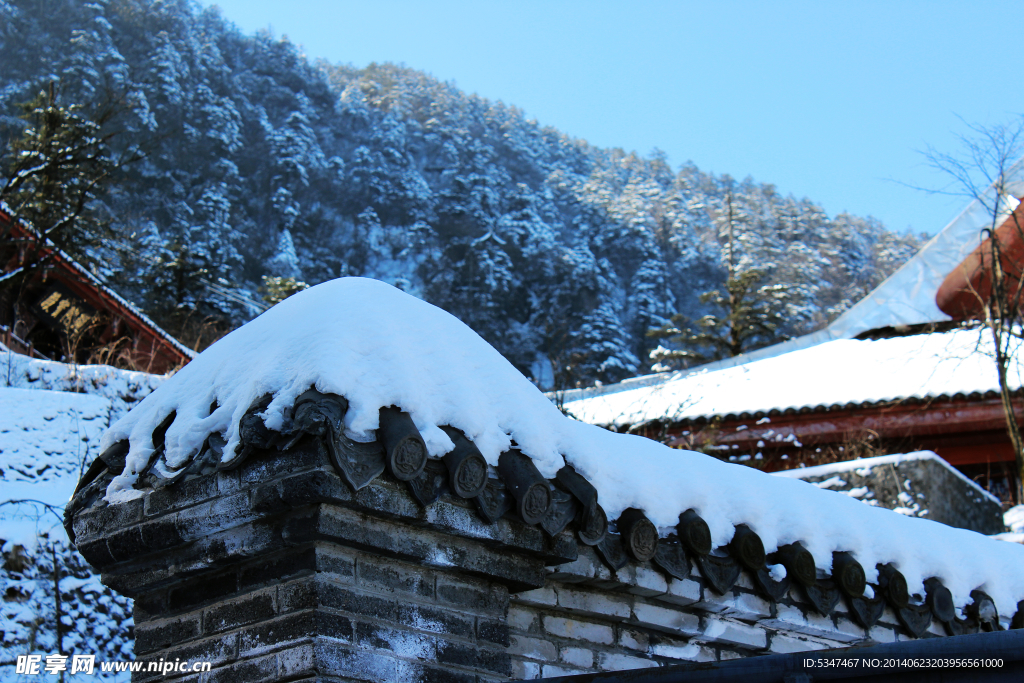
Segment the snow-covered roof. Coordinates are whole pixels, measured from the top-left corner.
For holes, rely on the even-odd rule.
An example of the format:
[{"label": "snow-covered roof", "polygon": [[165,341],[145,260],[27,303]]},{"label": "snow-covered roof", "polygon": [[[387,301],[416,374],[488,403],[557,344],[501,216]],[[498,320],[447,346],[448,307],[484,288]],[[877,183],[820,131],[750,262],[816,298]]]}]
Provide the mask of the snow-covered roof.
[{"label": "snow-covered roof", "polygon": [[[663,383],[632,387],[624,383],[617,392],[607,392],[589,397],[582,392],[566,400],[563,407],[577,418],[589,423],[619,427],[657,421],[680,421],[715,416],[758,415],[787,409],[844,407],[915,398],[920,399],[997,392],[999,388],[990,337],[981,329],[957,329],[952,331],[872,340],[841,339],[736,366],[675,377]],[[1008,379],[1012,387],[1020,386],[1024,368],[1024,360],[1015,355]]]},{"label": "snow-covered roof", "polygon": [[568,401],[597,396],[639,386],[650,386],[672,381],[689,374],[724,369],[790,353],[838,339],[851,339],[871,330],[949,321],[951,317],[937,308],[936,295],[945,278],[981,243],[981,231],[1001,223],[1016,207],[1015,197],[1024,197],[1024,158],[1007,170],[1004,190],[1009,196],[1004,197],[997,221],[993,222],[992,209],[997,201],[994,186],[984,195],[971,201],[965,209],[894,273],[824,329],[770,346],[682,371],[657,373],[602,387],[564,391],[563,400]]},{"label": "snow-covered roof", "polygon": [[[225,444],[220,462],[237,465],[241,418],[263,396],[273,397],[260,414],[267,429],[288,434],[296,398],[311,388],[348,399],[343,431],[361,441],[375,439],[381,407],[396,406],[410,415],[432,457],[437,458],[454,447],[443,426],[461,429],[492,466],[513,445],[532,461],[543,477],[553,478],[567,463],[590,482],[610,520],[629,508],[641,509],[663,536],[673,532],[682,512],[693,509],[706,521],[714,546],[726,546],[743,523],[758,534],[768,552],[798,540],[809,550],[819,568],[831,568],[835,551],[848,551],[863,565],[868,581],[876,579],[878,564],[893,563],[907,578],[911,591],[922,593],[924,580],[936,576],[950,589],[957,605],[964,606],[974,588],[986,591],[1005,614],[1013,613],[1024,594],[1024,547],[992,541],[978,534],[869,507],[851,498],[693,452],[674,450],[646,438],[616,433],[567,418],[493,348],[453,316],[379,281],[345,277],[296,294],[211,346],[111,427],[102,440],[103,448],[117,449],[118,442],[129,441],[125,467],[106,487],[106,501],[119,502],[140,496],[144,472],[170,477],[198,455],[211,433],[222,434]],[[161,445],[154,444],[154,430],[164,434]]]}]

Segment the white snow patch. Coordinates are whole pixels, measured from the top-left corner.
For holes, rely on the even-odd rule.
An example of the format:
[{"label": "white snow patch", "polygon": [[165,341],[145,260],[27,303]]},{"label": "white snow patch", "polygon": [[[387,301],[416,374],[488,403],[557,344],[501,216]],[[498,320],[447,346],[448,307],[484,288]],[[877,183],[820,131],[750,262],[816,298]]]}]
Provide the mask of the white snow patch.
[{"label": "white snow patch", "polygon": [[[395,404],[411,414],[434,457],[453,447],[439,427],[447,424],[465,431],[492,465],[513,440],[547,478],[568,461],[595,486],[610,520],[629,507],[641,508],[665,534],[673,529],[681,512],[692,508],[707,521],[716,547],[729,543],[738,524],[746,524],[759,534],[768,553],[795,540],[804,543],[819,567],[830,568],[833,551],[851,551],[873,581],[877,564],[892,562],[906,576],[911,592],[923,592],[923,580],[935,575],[950,589],[958,606],[967,603],[972,589],[981,588],[991,595],[1002,612],[1012,613],[1024,595],[1024,548],[926,520],[904,517],[795,480],[725,463],[696,452],[672,449],[640,436],[615,433],[562,416],[550,401],[490,346],[457,319],[384,283],[358,278],[347,278],[321,284],[291,297],[216,343],[166,382],[103,436],[102,447],[127,438],[131,445],[126,471],[108,487],[108,500],[140,493],[131,487],[153,452],[152,429],[174,410],[177,416],[165,435],[166,462],[176,468],[194,455],[210,431],[226,434],[228,457],[238,444],[238,422],[253,401],[269,391],[275,397],[263,415],[270,429],[286,428],[294,399],[309,387],[346,396],[350,405],[346,420],[349,431],[369,437],[378,425],[378,408]],[[220,406],[211,414],[208,407],[215,398]],[[729,393],[742,395],[742,386],[733,386]]]},{"label": "white snow patch", "polygon": [[[762,413],[777,410],[853,405],[883,401],[999,391],[991,340],[978,329],[959,329],[947,332],[874,340],[841,339],[734,367],[677,374],[657,384],[619,385],[611,391],[578,390],[565,394],[563,407],[579,420],[594,424],[621,427],[659,420],[679,421],[704,417]],[[1012,389],[1021,386],[1024,375],[1024,354],[1013,354],[1007,380]],[[765,431],[765,440],[773,434]]]},{"label": "white snow patch", "polygon": [[1004,524],[1008,527],[1011,532],[1019,532],[1024,533],[1024,505],[1017,505],[1007,510],[1003,515]]}]

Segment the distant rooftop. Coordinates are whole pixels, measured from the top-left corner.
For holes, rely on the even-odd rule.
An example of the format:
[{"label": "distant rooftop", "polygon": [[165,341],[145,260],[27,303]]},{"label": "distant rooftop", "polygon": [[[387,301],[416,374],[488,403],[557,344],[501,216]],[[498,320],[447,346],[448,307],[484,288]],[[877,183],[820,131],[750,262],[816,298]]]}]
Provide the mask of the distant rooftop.
[{"label": "distant rooftop", "polygon": [[[899,400],[997,394],[999,388],[989,337],[979,329],[958,329],[954,331],[870,340],[840,339],[735,366],[675,375],[657,384],[621,384],[614,393],[578,391],[566,397],[564,408],[577,419],[593,424],[621,427],[660,421],[672,422],[717,416],[762,416],[776,411],[854,407]],[[1016,356],[1008,378],[1013,387],[1021,386],[1024,375],[1024,359]]]},{"label": "distant rooftop", "polygon": [[[985,197],[971,201],[966,208],[893,274],[824,329],[768,347],[682,371],[658,373],[600,387],[570,390],[563,393],[562,398],[565,402],[670,382],[690,374],[714,371],[781,355],[838,339],[852,339],[872,330],[909,327],[953,320],[936,305],[936,294],[945,279],[981,242],[981,231],[994,225],[990,207],[995,204],[995,193],[991,188]],[[1024,158],[1009,168],[1006,190],[1015,197],[1024,197]],[[1017,205],[1016,199],[1008,198],[1006,204],[1000,208],[1003,219],[1011,213]]]}]

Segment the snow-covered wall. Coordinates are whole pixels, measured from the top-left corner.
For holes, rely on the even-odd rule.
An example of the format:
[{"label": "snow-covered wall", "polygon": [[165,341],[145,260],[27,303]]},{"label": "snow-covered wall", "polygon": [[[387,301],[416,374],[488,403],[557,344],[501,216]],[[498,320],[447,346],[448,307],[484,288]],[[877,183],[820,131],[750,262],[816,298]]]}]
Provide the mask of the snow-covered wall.
[{"label": "snow-covered wall", "polygon": [[[642,437],[618,434],[566,418],[504,358],[456,318],[389,285],[360,278],[342,278],[299,293],[217,342],[111,427],[101,445],[112,454],[94,470],[92,486],[102,486],[109,504],[140,498],[149,489],[198,472],[204,467],[234,468],[256,444],[270,444],[262,433],[301,434],[306,427],[292,413],[297,400],[312,387],[322,394],[344,397],[331,420],[332,448],[344,450],[343,442],[370,442],[382,438],[381,409],[393,406],[414,426],[425,457],[436,459],[453,450],[452,429],[464,435],[488,465],[501,469],[510,449],[526,457],[538,476],[550,479],[568,466],[591,484],[610,520],[631,509],[641,510],[662,538],[673,532],[681,514],[691,509],[705,519],[714,546],[728,545],[742,525],[756,531],[767,552],[801,542],[819,569],[831,572],[835,552],[850,553],[863,567],[868,581],[877,579],[879,565],[893,564],[906,576],[911,592],[920,593],[929,578],[941,580],[961,608],[977,588],[990,594],[1002,612],[1013,612],[1024,595],[1024,548],[991,541],[981,535],[863,505],[847,497],[687,451],[673,450]],[[538,492],[537,507],[547,510],[550,500]],[[591,510],[597,504],[580,500]]]},{"label": "snow-covered wall", "polygon": [[1005,532],[1001,502],[932,451],[919,452],[881,456],[793,469],[772,473],[777,476],[799,479],[821,488],[845,494],[868,505],[883,507],[907,516],[924,518],[989,535]]},{"label": "snow-covered wall", "polygon": [[[898,571],[888,571],[866,585],[849,559],[838,556],[831,577],[800,564],[798,549],[765,555],[755,534],[737,530],[737,540],[715,549],[692,516],[680,522],[673,539],[645,536],[643,521],[618,519],[617,531],[597,540],[571,495],[560,498],[559,511],[533,526],[514,513],[489,516],[489,501],[508,495],[516,477],[491,470],[488,501],[459,494],[459,483],[472,478],[445,463],[405,482],[388,469],[355,491],[320,430],[310,429],[291,445],[256,449],[236,468],[196,475],[116,503],[105,503],[99,486],[72,508],[76,541],[84,556],[104,571],[103,581],[136,599],[136,653],[140,661],[210,661],[215,680],[285,681],[316,677],[382,681],[501,680],[665,666],[687,661],[714,662],[768,653],[802,652],[1003,628],[1011,615],[995,615],[991,601],[979,592],[961,612],[940,582],[929,582],[919,595],[909,595]],[[352,462],[371,463],[374,445],[365,450],[341,440],[343,458],[361,452]]]}]

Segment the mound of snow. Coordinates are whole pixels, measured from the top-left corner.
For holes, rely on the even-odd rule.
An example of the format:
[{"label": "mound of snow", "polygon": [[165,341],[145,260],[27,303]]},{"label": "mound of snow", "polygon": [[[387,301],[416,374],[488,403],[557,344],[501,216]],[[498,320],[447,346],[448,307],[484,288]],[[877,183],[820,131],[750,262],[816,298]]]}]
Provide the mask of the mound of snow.
[{"label": "mound of snow", "polygon": [[378,408],[394,404],[411,414],[432,456],[440,456],[453,446],[439,426],[450,425],[465,432],[492,465],[513,442],[550,478],[568,461],[598,489],[600,502],[612,520],[628,507],[642,508],[664,534],[672,530],[681,512],[693,508],[708,522],[716,546],[727,544],[737,524],[747,524],[760,535],[767,551],[798,540],[812,553],[819,567],[830,569],[833,551],[851,551],[863,565],[869,580],[876,579],[876,563],[893,562],[907,578],[911,591],[923,594],[923,580],[938,576],[951,591],[958,606],[968,603],[971,589],[988,591],[1003,613],[1012,614],[1024,593],[1024,547],[991,540],[979,534],[867,506],[850,497],[687,451],[675,450],[640,436],[617,434],[564,417],[523,375],[469,328],[449,314],[381,282],[355,277],[327,282],[293,296],[211,346],[111,427],[103,438],[103,448],[125,439],[131,441],[126,469],[109,486],[106,499],[112,502],[142,495],[132,487],[154,454],[152,430],[174,411],[177,416],[166,433],[163,466],[176,469],[197,453],[208,434],[218,432],[226,438],[225,458],[230,458],[239,442],[238,422],[252,403],[269,392],[275,396],[262,416],[270,429],[287,429],[294,400],[309,387],[348,398],[347,431],[356,439],[369,440],[378,426]]}]

